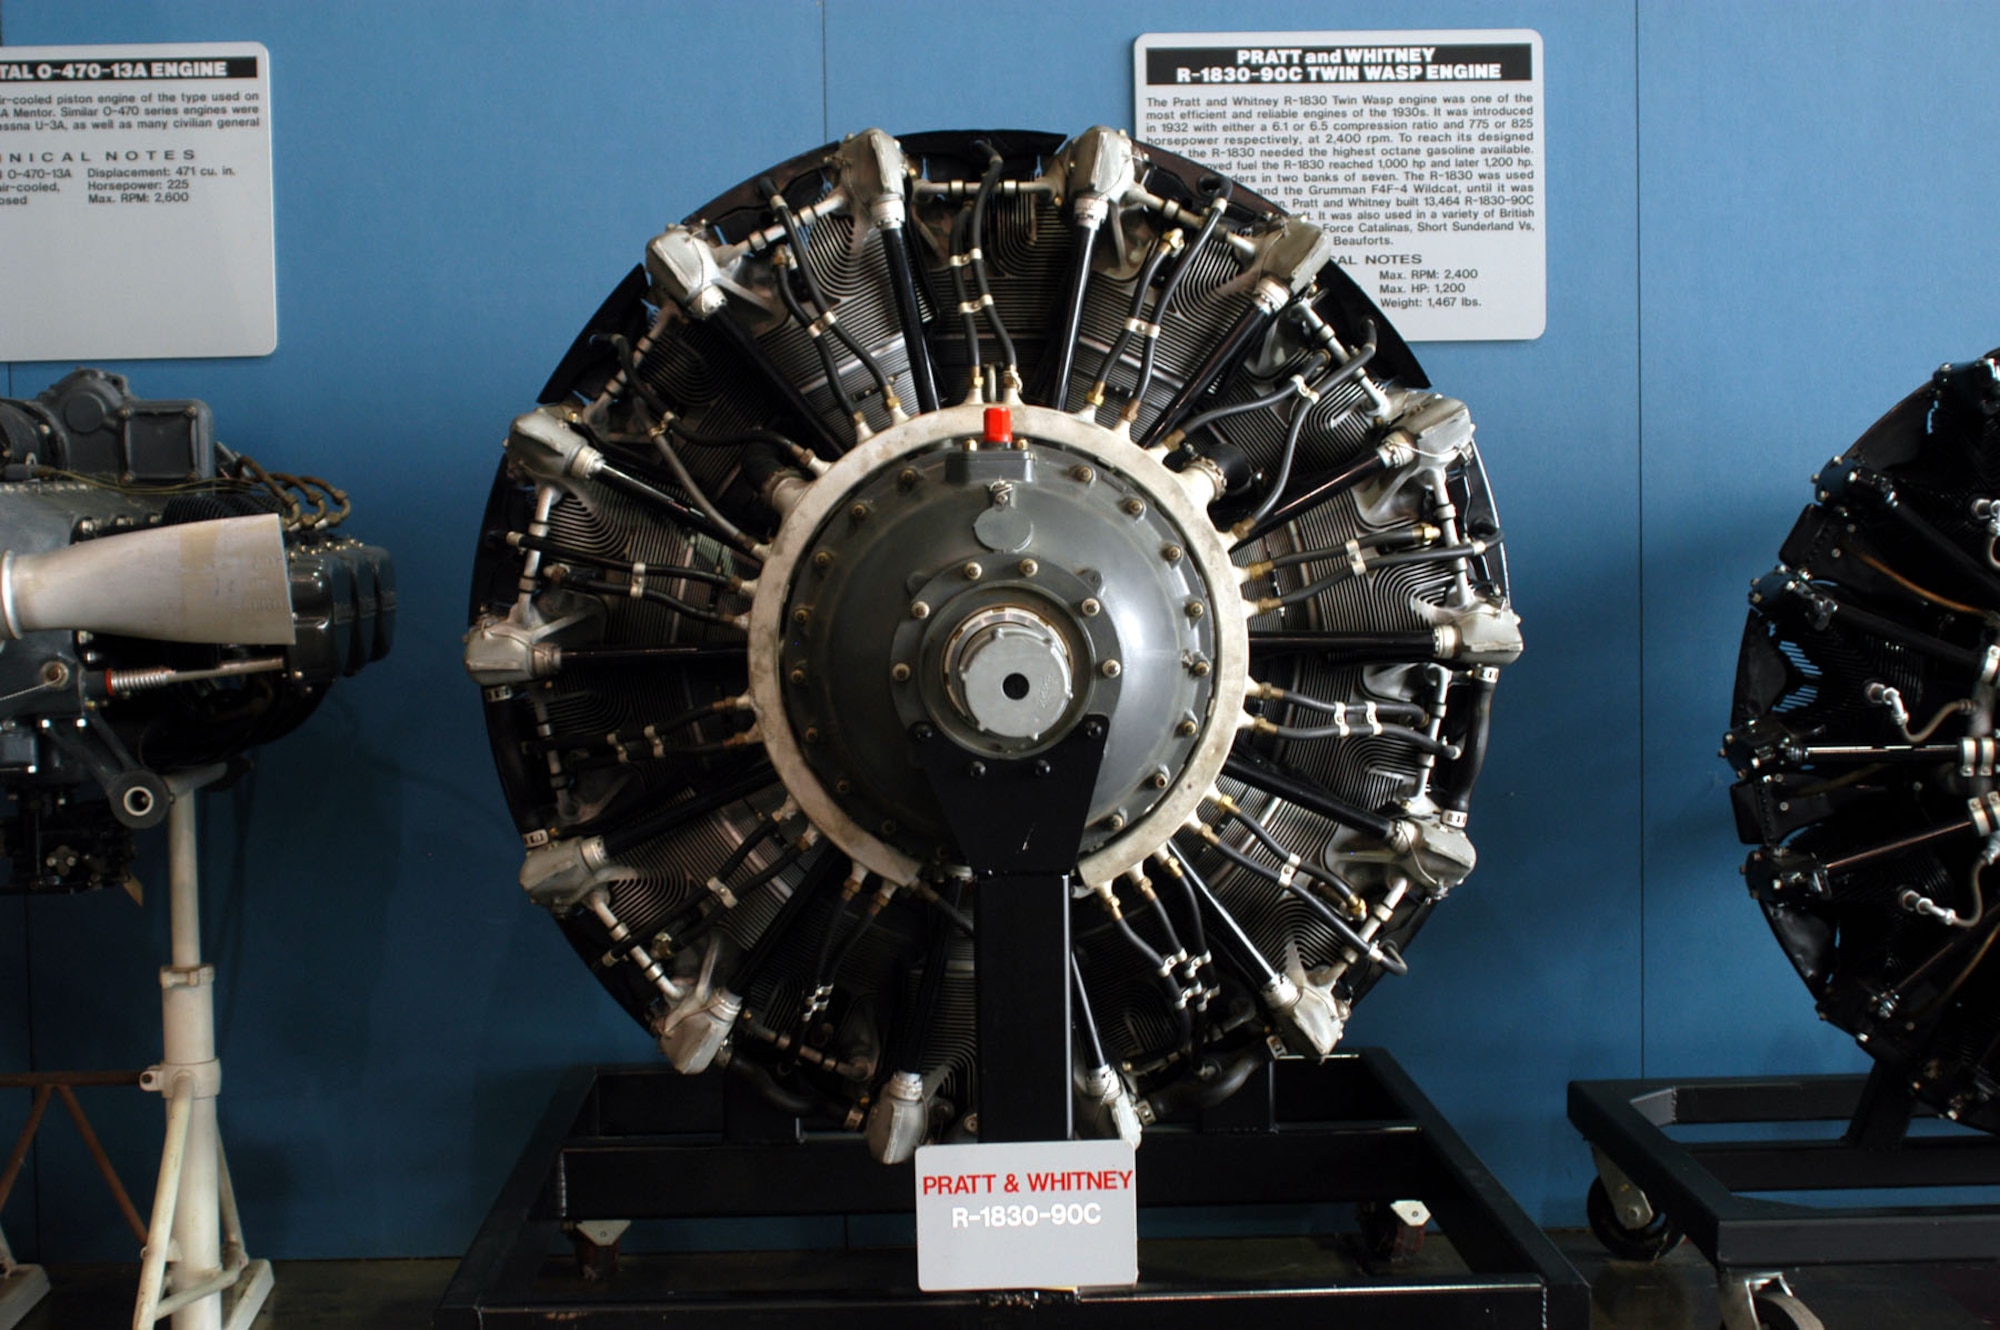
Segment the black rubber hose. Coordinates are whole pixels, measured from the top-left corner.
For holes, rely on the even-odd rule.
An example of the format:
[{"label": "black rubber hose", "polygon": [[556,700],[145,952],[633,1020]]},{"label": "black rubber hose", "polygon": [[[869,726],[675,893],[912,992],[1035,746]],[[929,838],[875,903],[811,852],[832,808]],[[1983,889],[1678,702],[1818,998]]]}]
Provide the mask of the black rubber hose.
[{"label": "black rubber hose", "polygon": [[1388,466],[1380,451],[1372,450],[1342,470],[1323,474],[1311,482],[1294,498],[1284,502],[1254,522],[1246,535],[1234,543],[1232,549],[1239,549],[1259,539],[1308,511],[1383,473]]},{"label": "black rubber hose", "polygon": [[1226,858],[1263,879],[1279,886],[1280,890],[1294,897],[1309,908],[1348,946],[1365,955],[1372,950],[1371,945],[1357,933],[1326,904],[1298,885],[1296,878],[1289,886],[1281,882],[1278,870],[1257,862],[1236,848],[1225,843],[1217,842],[1212,846]]},{"label": "black rubber hose", "polygon": [[[1219,225],[1233,191],[1233,184],[1223,177],[1198,232],[1169,276],[1154,309],[1153,324],[1163,324],[1180,285]],[[1142,357],[1140,370],[1132,400],[1141,406],[1150,388],[1155,367],[1158,337],[1148,337]]]},{"label": "black rubber hose", "polygon": [[880,231],[892,289],[904,338],[906,357],[920,411],[928,412],[938,409],[940,403],[913,276],[912,265],[903,228],[897,225]]},{"label": "black rubber hose", "polygon": [[1137,333],[1134,325],[1140,323],[1148,296],[1159,269],[1171,251],[1162,237],[1156,239],[1133,288],[1133,302],[1127,321],[1120,330],[1101,365],[1093,386],[1093,392],[1103,392],[1112,373]]},{"label": "black rubber hose", "polygon": [[1297,387],[1288,380],[1284,386],[1262,396],[1215,408],[1196,416],[1177,431],[1184,436],[1179,448],[1192,450],[1192,439],[1196,433],[1222,420],[1257,410],[1279,406],[1300,393]]},{"label": "black rubber hose", "polygon": [[731,874],[745,862],[756,847],[780,829],[775,819],[764,819],[739,844],[710,876],[726,884]]},{"label": "black rubber hose", "polygon": [[815,451],[830,461],[843,455],[846,449],[795,383],[776,366],[755,336],[724,309],[707,320],[709,326],[717,328],[738,352],[759,374],[766,384],[810,430]]},{"label": "black rubber hose", "polygon": [[961,212],[954,221],[953,232],[951,275],[966,347],[969,381],[973,392],[981,390],[981,363],[977,306],[971,301],[965,270],[969,262],[971,215],[969,209]]},{"label": "black rubber hose", "polygon": [[1382,738],[1406,743],[1425,753],[1450,758],[1459,756],[1458,750],[1448,742],[1432,738],[1427,732],[1399,725],[1379,724],[1373,727],[1273,725],[1267,732],[1281,739],[1300,741],[1355,738]]},{"label": "black rubber hose", "polygon": [[[613,732],[619,742],[644,743],[650,736],[643,732],[649,728],[656,734],[665,734],[722,713],[711,703],[679,713],[665,721],[641,727],[627,727]],[[524,742],[524,749],[532,754],[608,742],[605,731],[582,732],[578,731],[537,738]]]},{"label": "black rubber hose", "polygon": [[783,940],[809,910],[815,899],[831,880],[838,880],[844,857],[829,850],[810,866],[771,922],[759,935],[736,969],[730,980],[732,990],[742,994],[747,992],[768,962],[775,956]]},{"label": "black rubber hose", "polygon": [[862,937],[869,932],[879,916],[879,912],[864,909],[854,928],[834,955],[823,976],[818,977],[817,983],[832,983],[839,975]]},{"label": "black rubber hose", "polygon": [[760,188],[769,186],[768,197],[786,230],[797,266],[814,306],[830,320],[831,330],[856,358],[875,382],[885,404],[896,397],[892,384],[874,357],[839,321],[810,267],[807,247],[795,213],[767,177],[759,181]]},{"label": "black rubber hose", "polygon": [[1198,914],[1205,908],[1222,926],[1223,934],[1227,936],[1239,962],[1246,962],[1261,974],[1262,981],[1268,984],[1281,977],[1237,920],[1220,901],[1194,867],[1191,857],[1170,839],[1163,846],[1181,866],[1185,882]]},{"label": "black rubber hose", "polygon": [[1850,623],[1863,632],[1876,634],[1933,657],[1976,671],[1983,665],[1980,654],[1974,650],[1959,647],[1890,619],[1828,596],[1835,606],[1834,623]]},{"label": "black rubber hose", "polygon": [[661,509],[678,524],[711,537],[745,553],[750,553],[751,543],[739,533],[733,536],[697,509],[675,498],[642,479],[607,463],[596,474],[596,478],[604,481],[612,487]]},{"label": "black rubber hose", "polygon": [[824,336],[814,331],[810,314],[801,306],[787,273],[781,270],[776,275],[775,284],[790,315],[807,334],[822,364],[825,379],[844,417],[851,421],[858,413],[858,408],[842,382],[836,357]]},{"label": "black rubber hose", "polygon": [[825,1097],[793,1090],[782,1085],[771,1070],[739,1054],[728,1063],[729,1070],[740,1076],[765,1100],[781,1110],[799,1117],[840,1117]]},{"label": "black rubber hose", "polygon": [[1147,1097],[1155,1117],[1162,1118],[1184,1110],[1211,1107],[1234,1095],[1266,1061],[1269,1052],[1263,1044],[1255,1044],[1235,1054],[1227,1063],[1206,1062],[1215,1072],[1205,1079],[1189,1074]]},{"label": "black rubber hose", "polygon": [[1147,901],[1141,914],[1150,913],[1158,918],[1167,937],[1168,953],[1185,953],[1186,949],[1183,945],[1169,913],[1156,895]]},{"label": "black rubber hose", "polygon": [[[1501,542],[1497,532],[1492,539],[1481,542],[1479,546],[1465,545],[1421,548],[1363,560],[1365,573],[1385,568],[1477,557]],[[1338,567],[1325,577],[1278,596],[1279,603],[1285,605],[1298,604],[1350,579],[1356,575],[1351,563]]]},{"label": "black rubber hose", "polygon": [[1091,1069],[1107,1066],[1108,1061],[1090,1003],[1088,992],[1076,958],[1073,953],[1070,959],[1070,970],[1075,999],[1076,1027],[1084,1037],[1085,1049]]},{"label": "black rubber hose", "polygon": [[[1190,935],[1192,939],[1191,958],[1211,954],[1199,900],[1184,875],[1166,871],[1162,876],[1172,880],[1180,893],[1190,913]],[[1163,918],[1168,917],[1164,901],[1158,901],[1157,905]],[[1164,850],[1171,850],[1170,844],[1162,846]],[[1179,861],[1180,856],[1174,855],[1175,860]]]},{"label": "black rubber hose", "polygon": [[1155,981],[1160,987],[1169,1010],[1176,1022],[1180,1039],[1179,1047],[1186,1049],[1192,1046],[1193,1030],[1192,1021],[1186,1005],[1186,995],[1170,973],[1165,957],[1148,945],[1123,915],[1114,915],[1114,925],[1128,943],[1144,958]]},{"label": "black rubber hose", "polygon": [[[1365,543],[1357,541],[1357,546],[1367,549],[1373,555],[1419,547],[1434,536],[1435,528],[1428,531],[1421,527],[1413,527],[1404,531],[1386,533],[1371,537]],[[1343,547],[1316,547],[1274,557],[1268,561],[1273,570],[1319,561],[1334,560],[1347,560],[1350,551]]]},{"label": "black rubber hose", "polygon": [[1273,688],[1268,699],[1306,710],[1339,716],[1355,711],[1367,717],[1371,708],[1375,717],[1410,724],[1427,722],[1429,715],[1425,708],[1413,702],[1391,701],[1368,703],[1333,703],[1292,690]]},{"label": "black rubber hose", "polygon": [[[726,913],[721,898],[712,892],[704,892],[692,906],[683,906],[659,927],[680,948],[687,948],[702,938],[712,924]],[[807,846],[791,846],[731,893],[741,905],[745,898],[805,856]],[[725,864],[711,875],[724,885],[737,866]]]},{"label": "black rubber hose", "polygon": [[[655,431],[650,436],[675,479],[714,527],[722,532],[729,543],[746,552],[754,551],[755,542],[734,525],[702,490],[666,437],[671,428]],[[652,409],[663,425],[673,420],[673,413],[666,403],[653,393],[640,374],[629,342],[621,335],[614,334],[602,339],[614,347],[628,382]]]},{"label": "black rubber hose", "polygon": [[[631,574],[636,566],[632,561],[588,552],[531,533],[511,532],[504,537],[505,542],[517,548],[540,551],[558,562],[583,564]],[[646,577],[658,576],[672,580],[686,580],[719,586],[728,587],[739,580],[727,574],[684,565],[648,564],[645,569]]]},{"label": "black rubber hose", "polygon": [[693,446],[709,448],[741,447],[758,443],[773,444],[795,459],[809,451],[778,431],[758,427],[727,434],[713,434],[697,431],[689,427],[678,417],[669,424],[670,431],[678,438]]},{"label": "black rubber hose", "polygon": [[[694,605],[648,585],[642,588],[638,598],[647,602],[661,605],[687,618],[713,626],[736,627],[732,620],[706,608]],[[631,598],[630,583],[615,583],[604,579],[567,579],[567,585],[602,594],[623,598]]]},{"label": "black rubber hose", "polygon": [[1277,502],[1288,484],[1304,426],[1310,414],[1311,402],[1303,397],[1295,407],[1288,422],[1276,472],[1265,486],[1265,495],[1245,520],[1252,527],[1270,512]]},{"label": "black rubber hose", "polygon": [[1015,347],[993,298],[985,266],[982,243],[985,213],[1004,165],[1002,157],[987,142],[979,141],[972,144],[975,148],[984,147],[989,155],[989,164],[982,178],[973,204],[970,237],[971,266],[981,303],[1000,348],[1004,367],[1018,375],[1019,366]]},{"label": "black rubber hose", "polygon": [[911,1006],[900,1021],[889,1052],[888,1065],[891,1071],[921,1076],[925,1043],[942,989],[954,930],[948,918],[941,914],[932,914],[930,936],[917,993]]},{"label": "black rubber hose", "polygon": [[[700,940],[712,925],[724,917],[727,912],[719,898],[705,891],[694,904],[679,911],[659,930],[668,934],[678,947],[683,949]],[[774,880],[803,857],[809,847],[791,846],[732,892],[738,903]],[[726,870],[717,870],[716,878],[726,880]]]},{"label": "black rubber hose", "polygon": [[1468,813],[1472,789],[1480,774],[1488,747],[1493,701],[1497,680],[1492,671],[1482,671],[1471,680],[1471,714],[1465,730],[1459,741],[1461,755],[1449,770],[1440,804],[1444,811],[1461,815]]},{"label": "black rubber hose", "polygon": [[[1242,823],[1249,832],[1274,855],[1289,862],[1293,857],[1292,852],[1282,845],[1263,823],[1237,806],[1225,810],[1227,815]],[[1346,900],[1352,903],[1358,899],[1354,891],[1339,877],[1315,865],[1301,862],[1295,872],[1327,886]]]},{"label": "black rubber hose", "polygon": [[[1303,396],[1293,412],[1277,471],[1267,486],[1267,492],[1258,507],[1245,519],[1253,531],[1274,510],[1288,486],[1303,426],[1318,398],[1308,399]],[[1377,350],[1375,330],[1370,323],[1367,343],[1327,378],[1313,387],[1314,394],[1323,394],[1338,388],[1362,373]]]},{"label": "black rubber hose", "polygon": [[828,971],[836,939],[842,924],[849,914],[855,897],[847,897],[837,901],[822,933],[816,955],[814,970],[814,987],[822,986],[828,982]]},{"label": "black rubber hose", "polygon": [[1989,596],[2000,597],[2000,576],[1946,534],[1903,503],[1898,502],[1885,505],[1880,510],[1885,510],[1890,517],[1958,569],[1960,573],[1976,584]]}]

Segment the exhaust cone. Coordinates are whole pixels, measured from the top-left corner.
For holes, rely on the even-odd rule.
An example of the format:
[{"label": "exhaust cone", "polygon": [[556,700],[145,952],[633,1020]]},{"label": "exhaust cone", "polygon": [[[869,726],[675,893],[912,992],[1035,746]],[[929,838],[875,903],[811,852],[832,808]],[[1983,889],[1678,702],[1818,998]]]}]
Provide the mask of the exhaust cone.
[{"label": "exhaust cone", "polygon": [[102,537],[44,553],[0,555],[0,631],[10,640],[41,630],[78,630],[175,642],[290,646],[295,640],[286,555],[280,519],[274,513],[153,528]]}]

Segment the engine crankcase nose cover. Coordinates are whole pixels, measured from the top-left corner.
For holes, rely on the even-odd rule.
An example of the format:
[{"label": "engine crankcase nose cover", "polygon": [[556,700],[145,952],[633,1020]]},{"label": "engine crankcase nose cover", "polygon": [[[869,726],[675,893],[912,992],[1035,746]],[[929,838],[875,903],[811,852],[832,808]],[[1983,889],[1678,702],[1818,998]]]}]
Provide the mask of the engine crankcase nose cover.
[{"label": "engine crankcase nose cover", "polygon": [[1923,1101],[1946,1115],[1988,1130],[2000,1129],[2000,961],[1989,956],[1999,918],[1991,862],[2000,856],[2000,757],[1994,738],[1995,687],[2000,675],[2000,370],[1989,356],[1942,367],[1815,476],[1813,499],[1787,537],[1776,568],[1753,581],[1724,754],[1738,778],[1731,791],[1739,835],[1753,847],[1744,868],[1749,889],[1824,1018],[1850,1033]]},{"label": "engine crankcase nose cover", "polygon": [[[1106,717],[1109,728],[1080,851],[1087,861],[1123,830],[1131,847],[1093,866],[1100,881],[1133,866],[1182,822],[1215,779],[1235,733],[1236,711],[1215,712],[1216,696],[1243,696],[1248,646],[1237,572],[1217,531],[1174,472],[1103,427],[1033,405],[1010,409],[1015,437],[1007,448],[971,450],[963,444],[982,428],[983,408],[971,403],[924,414],[871,439],[838,462],[785,518],[760,577],[748,635],[751,691],[759,716],[784,718],[762,726],[766,750],[808,818],[869,872],[909,881],[950,839],[925,773],[908,758],[912,731],[930,725],[972,755],[1000,760],[1030,759],[1058,745],[1089,713]],[[1149,829],[1156,812],[1172,821]]]},{"label": "engine crankcase nose cover", "polygon": [[527,850],[520,881],[681,1071],[725,1065],[789,1111],[858,1131],[881,1159],[976,1133],[979,1086],[971,939],[993,836],[965,819],[966,790],[999,827],[1023,816],[1072,881],[1081,1129],[1120,1136],[1218,1101],[1279,1049],[1324,1057],[1367,988],[1408,968],[1401,951],[1474,861],[1465,829],[1498,673],[1521,649],[1493,505],[1465,406],[1434,391],[1392,327],[1338,267],[1318,229],[1193,164],[1100,127],[1079,135],[864,132],[758,175],[649,241],[510,433],[476,562],[466,665],[483,690],[496,765]]}]

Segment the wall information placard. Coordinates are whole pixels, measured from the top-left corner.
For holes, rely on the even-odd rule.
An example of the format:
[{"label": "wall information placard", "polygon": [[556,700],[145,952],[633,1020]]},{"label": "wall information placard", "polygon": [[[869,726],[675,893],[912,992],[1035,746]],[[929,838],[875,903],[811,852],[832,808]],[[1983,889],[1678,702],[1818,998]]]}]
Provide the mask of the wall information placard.
[{"label": "wall information placard", "polygon": [[0,360],[71,360],[266,355],[277,346],[268,51],[259,43],[0,48],[0,294]]},{"label": "wall information placard", "polygon": [[1326,228],[1340,242],[1339,261],[1411,341],[1534,339],[1545,327],[1546,280],[1542,45],[1532,29],[1254,33],[1146,34],[1134,43],[1136,137],[1219,169],[1278,204]]}]

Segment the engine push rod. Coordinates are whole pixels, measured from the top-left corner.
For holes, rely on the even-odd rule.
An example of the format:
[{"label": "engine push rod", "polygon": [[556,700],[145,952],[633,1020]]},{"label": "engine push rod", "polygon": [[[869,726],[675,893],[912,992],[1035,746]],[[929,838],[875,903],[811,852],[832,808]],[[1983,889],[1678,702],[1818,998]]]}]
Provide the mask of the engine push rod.
[{"label": "engine push rod", "polygon": [[1047,404],[1059,412],[1066,412],[1070,385],[1094,253],[1104,219],[1099,212],[1090,212],[1076,220],[1071,228],[1073,241],[1070,269],[1059,306],[1060,316],[1052,341],[1058,355],[1045,386]]},{"label": "engine push rod", "polygon": [[909,369],[919,410],[925,412],[938,410],[940,402],[916,289],[912,264],[903,225],[884,227],[880,232],[891,285],[901,326]]},{"label": "engine push rod", "polygon": [[1344,800],[1313,783],[1284,770],[1266,758],[1250,759],[1239,748],[1224,762],[1223,774],[1382,841],[1393,841],[1395,834],[1395,824],[1392,819]]}]

